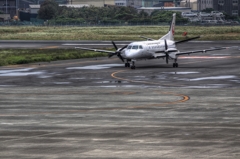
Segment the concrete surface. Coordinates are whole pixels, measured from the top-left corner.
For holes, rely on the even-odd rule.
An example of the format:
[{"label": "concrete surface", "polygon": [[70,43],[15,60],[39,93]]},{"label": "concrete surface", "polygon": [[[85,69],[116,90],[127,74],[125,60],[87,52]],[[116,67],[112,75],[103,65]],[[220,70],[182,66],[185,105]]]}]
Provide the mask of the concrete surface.
[{"label": "concrete surface", "polygon": [[[35,159],[53,159],[102,158],[106,159],[115,158],[151,159],[155,158],[170,159],[236,159],[240,158],[240,78],[239,63],[240,59],[239,50],[234,49],[190,56],[184,56],[178,60],[179,68],[172,68],[172,64],[165,64],[165,60],[140,61],[136,63],[136,70],[125,68],[119,59],[115,58],[110,59],[104,58],[61,61],[48,63],[37,63],[25,65],[1,67],[0,74],[0,158],[7,159],[24,159],[28,158]],[[202,44],[194,43],[190,46],[198,49],[202,48]],[[186,44],[183,49],[187,50],[192,48]]]}]

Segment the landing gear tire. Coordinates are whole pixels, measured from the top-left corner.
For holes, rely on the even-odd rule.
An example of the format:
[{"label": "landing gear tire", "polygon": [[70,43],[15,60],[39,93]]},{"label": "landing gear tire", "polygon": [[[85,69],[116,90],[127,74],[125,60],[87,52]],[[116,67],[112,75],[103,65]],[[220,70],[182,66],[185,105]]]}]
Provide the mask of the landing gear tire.
[{"label": "landing gear tire", "polygon": [[135,61],[132,61],[131,69],[135,69]]},{"label": "landing gear tire", "polygon": [[173,67],[178,67],[178,63],[173,63]]}]

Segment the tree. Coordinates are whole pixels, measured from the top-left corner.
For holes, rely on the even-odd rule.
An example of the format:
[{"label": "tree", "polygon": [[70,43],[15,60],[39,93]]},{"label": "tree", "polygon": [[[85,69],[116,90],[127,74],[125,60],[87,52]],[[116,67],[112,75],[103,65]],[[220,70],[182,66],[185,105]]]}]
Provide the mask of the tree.
[{"label": "tree", "polygon": [[205,8],[207,9],[203,9],[202,12],[210,13],[212,13],[210,12],[215,10],[213,8]]},{"label": "tree", "polygon": [[56,17],[58,12],[58,3],[57,3],[53,0],[45,0],[41,5],[39,10],[38,13],[38,18],[46,20],[49,20]]}]

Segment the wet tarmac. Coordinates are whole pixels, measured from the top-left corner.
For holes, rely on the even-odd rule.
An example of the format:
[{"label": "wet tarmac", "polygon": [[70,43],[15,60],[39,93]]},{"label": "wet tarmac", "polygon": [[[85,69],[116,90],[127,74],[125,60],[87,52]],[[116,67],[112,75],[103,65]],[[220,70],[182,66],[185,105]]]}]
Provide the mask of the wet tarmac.
[{"label": "wet tarmac", "polygon": [[[205,158],[218,159],[240,159],[240,73],[239,69],[240,53],[238,49],[182,57],[178,60],[179,68],[173,68],[171,64],[166,64],[164,59],[141,61],[136,63],[136,71],[125,67],[118,58],[100,58],[62,61],[24,65],[1,67],[0,73],[0,157],[4,159],[15,158],[53,159],[100,158],[108,159],[113,158],[127,158],[144,159],[148,158],[185,159]],[[195,50],[203,47],[193,43]]]}]

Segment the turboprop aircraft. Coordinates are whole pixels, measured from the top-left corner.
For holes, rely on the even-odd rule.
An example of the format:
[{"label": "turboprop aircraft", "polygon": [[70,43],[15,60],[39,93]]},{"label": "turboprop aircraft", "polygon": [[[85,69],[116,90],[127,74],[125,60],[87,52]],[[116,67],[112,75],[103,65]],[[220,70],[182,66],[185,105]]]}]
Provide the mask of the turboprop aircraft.
[{"label": "turboprop aircraft", "polygon": [[[157,40],[142,36],[140,37],[146,39],[147,41],[132,42],[132,43],[121,48],[118,48],[114,42],[112,40],[112,43],[116,51],[112,51],[95,49],[79,47],[75,47],[75,49],[87,50],[99,52],[108,53],[109,58],[115,55],[123,62],[125,62],[125,67],[131,67],[131,69],[135,69],[135,61],[144,59],[148,59],[165,58],[166,60],[167,65],[169,61],[170,60],[174,60],[173,67],[178,67],[178,63],[177,62],[178,56],[184,55],[186,54],[201,53],[205,53],[209,51],[221,50],[229,48],[230,47],[224,47],[212,48],[204,50],[197,50],[181,52],[176,47],[177,44],[200,38],[200,36],[187,39],[180,41],[174,41],[175,26],[176,18],[176,13],[174,13],[173,16],[169,31],[166,35]],[[129,62],[131,62],[131,66],[130,64]]]}]

